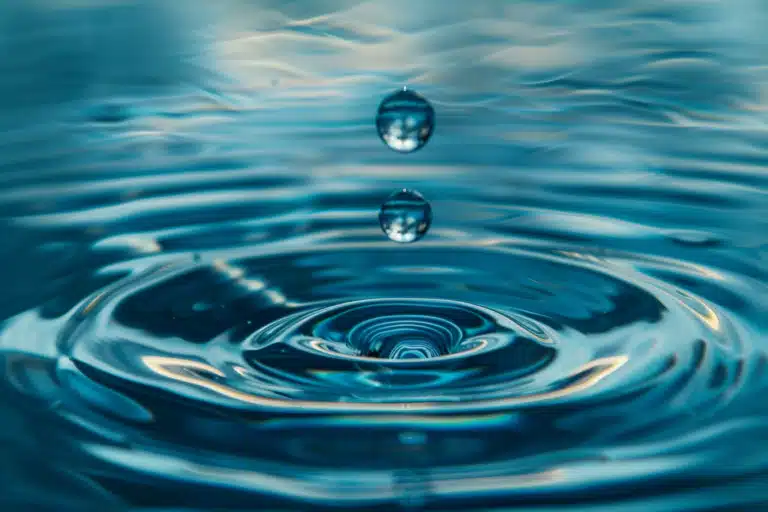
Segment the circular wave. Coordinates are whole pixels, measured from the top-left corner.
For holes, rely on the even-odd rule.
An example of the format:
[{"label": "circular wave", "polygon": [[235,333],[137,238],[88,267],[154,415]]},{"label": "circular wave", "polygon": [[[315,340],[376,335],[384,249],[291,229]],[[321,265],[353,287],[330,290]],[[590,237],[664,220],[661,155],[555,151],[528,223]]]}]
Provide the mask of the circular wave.
[{"label": "circular wave", "polygon": [[[482,485],[490,503],[523,500],[546,503],[572,496],[574,485],[620,487],[628,482],[705,478],[712,458],[701,447],[766,425],[739,414],[723,421],[754,389],[749,380],[766,360],[752,357],[745,341],[748,325],[721,308],[656,276],[707,276],[701,268],[667,260],[623,254],[541,250],[499,241],[425,242],[405,250],[378,242],[337,242],[270,252],[262,246],[231,257],[177,256],[99,290],[58,323],[56,353],[45,365],[12,345],[24,323],[9,326],[2,339],[8,367],[18,390],[68,403],[68,418],[109,444],[88,444],[90,455],[122,472],[128,470],[178,482],[181,461],[195,461],[195,471],[184,470],[183,482],[216,487],[226,496],[250,491],[277,500],[269,480],[281,478],[279,498],[334,506],[416,501],[423,504],[472,503]],[[709,427],[699,425],[700,415],[714,419]],[[150,470],[152,459],[166,470]],[[319,473],[334,484],[313,480]],[[347,478],[352,487],[337,484]]]},{"label": "circular wave", "polygon": [[[760,15],[747,3],[692,2],[616,9],[613,1],[530,6],[511,2],[455,2],[449,10],[426,2],[382,3],[273,2],[206,10],[199,28],[195,7],[107,6],[12,7],[7,57],[13,55],[2,112],[0,215],[0,418],[0,510],[285,510],[543,510],[683,512],[756,509],[768,501],[768,404],[768,295],[764,102]],[[430,100],[418,127],[401,115],[399,150],[391,152],[376,135],[376,108],[383,97],[406,84]],[[393,190],[420,190],[430,201],[380,205]],[[58,30],[59,19],[93,30]],[[186,50],[187,39],[207,41]]]}]

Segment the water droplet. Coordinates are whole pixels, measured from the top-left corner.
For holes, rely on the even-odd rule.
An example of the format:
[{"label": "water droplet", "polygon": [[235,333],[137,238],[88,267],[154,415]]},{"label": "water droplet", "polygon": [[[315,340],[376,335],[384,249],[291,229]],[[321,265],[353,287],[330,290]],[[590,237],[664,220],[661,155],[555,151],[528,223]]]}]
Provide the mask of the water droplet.
[{"label": "water droplet", "polygon": [[430,228],[432,220],[432,210],[430,205],[424,197],[417,191],[404,189],[394,193],[383,203],[379,212],[379,219],[382,230],[391,240],[400,243],[408,243],[416,241],[422,238]]},{"label": "water droplet", "polygon": [[376,121],[377,130],[382,140],[393,150],[404,153],[414,152],[424,146],[432,135],[435,122],[435,116],[434,109],[425,98],[405,88],[384,98],[379,106]]}]

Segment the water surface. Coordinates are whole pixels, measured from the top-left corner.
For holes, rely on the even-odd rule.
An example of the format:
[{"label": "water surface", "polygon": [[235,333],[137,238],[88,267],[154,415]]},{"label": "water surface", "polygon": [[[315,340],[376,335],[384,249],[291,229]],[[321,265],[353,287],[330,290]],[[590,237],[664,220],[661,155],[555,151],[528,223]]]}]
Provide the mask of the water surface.
[{"label": "water surface", "polygon": [[[576,2],[238,1],[16,1],[0,5],[0,227],[1,509],[12,511],[379,510],[660,511],[759,510],[768,504],[768,159],[768,37],[768,9],[760,0]],[[406,86],[430,100],[437,122],[428,144],[407,155],[392,151],[379,139],[375,119],[380,100]],[[394,243],[381,231],[378,209],[394,190],[416,189],[429,200],[434,218],[427,234],[413,243]]]}]

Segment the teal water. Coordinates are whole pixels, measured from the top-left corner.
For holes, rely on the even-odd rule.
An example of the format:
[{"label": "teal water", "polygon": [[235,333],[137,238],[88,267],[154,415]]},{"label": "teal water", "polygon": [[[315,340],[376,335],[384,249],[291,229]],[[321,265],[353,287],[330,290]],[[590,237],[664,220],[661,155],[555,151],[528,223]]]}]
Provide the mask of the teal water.
[{"label": "teal water", "polygon": [[[0,511],[30,511],[459,510],[680,512],[761,510],[768,506],[768,201],[768,5],[759,0],[593,1],[323,1],[10,0],[0,4],[0,459]],[[405,87],[424,96],[435,110],[430,132],[415,130],[394,144],[375,121],[381,100]],[[381,205],[402,189],[419,191],[430,205],[414,202]]]}]

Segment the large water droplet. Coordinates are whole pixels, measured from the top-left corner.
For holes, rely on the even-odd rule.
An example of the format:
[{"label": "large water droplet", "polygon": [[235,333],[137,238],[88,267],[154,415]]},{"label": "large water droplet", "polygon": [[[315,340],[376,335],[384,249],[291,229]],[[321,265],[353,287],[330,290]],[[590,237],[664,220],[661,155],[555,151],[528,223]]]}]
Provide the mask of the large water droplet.
[{"label": "large water droplet", "polygon": [[384,98],[380,104],[376,119],[376,125],[380,137],[390,148],[398,152],[407,153],[417,150],[424,146],[432,135],[435,122],[435,114],[433,108],[426,99],[410,90],[404,88]]},{"label": "large water droplet", "polygon": [[416,241],[422,238],[430,228],[432,220],[432,210],[430,205],[424,197],[417,191],[403,189],[394,193],[383,203],[379,212],[379,219],[381,227],[385,234],[393,241],[401,243],[408,243]]}]

